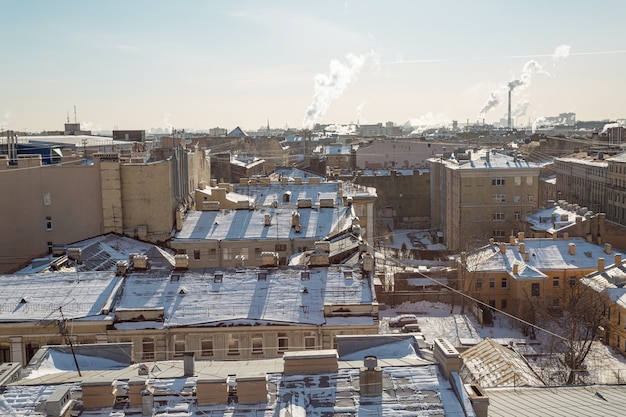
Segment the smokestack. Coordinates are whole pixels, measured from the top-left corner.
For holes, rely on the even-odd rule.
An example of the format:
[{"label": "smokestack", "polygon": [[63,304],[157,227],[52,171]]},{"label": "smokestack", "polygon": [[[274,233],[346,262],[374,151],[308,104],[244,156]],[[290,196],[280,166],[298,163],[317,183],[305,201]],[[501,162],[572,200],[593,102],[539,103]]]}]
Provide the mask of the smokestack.
[{"label": "smokestack", "polygon": [[512,129],[511,116],[511,95],[512,89],[509,89],[508,94],[508,128],[509,130]]}]

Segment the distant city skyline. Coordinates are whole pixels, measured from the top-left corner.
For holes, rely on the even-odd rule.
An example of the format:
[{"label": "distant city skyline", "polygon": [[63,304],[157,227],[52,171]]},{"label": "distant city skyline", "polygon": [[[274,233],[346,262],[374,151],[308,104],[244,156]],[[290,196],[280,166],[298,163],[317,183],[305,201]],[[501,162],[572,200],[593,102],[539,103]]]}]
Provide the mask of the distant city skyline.
[{"label": "distant city skyline", "polygon": [[173,128],[195,130],[215,128],[255,130],[263,126],[298,129],[316,124],[351,123],[372,124],[389,121],[423,127],[481,122],[494,123],[506,117],[509,90],[514,126],[525,126],[539,119],[573,111],[579,120],[612,120],[626,118],[621,100],[626,94],[622,71],[626,63],[626,28],[608,19],[625,14],[626,2],[605,0],[600,2],[478,1],[335,1],[297,2],[284,0],[252,1],[119,1],[99,2],[35,0],[3,3],[1,56],[0,129],[26,131],[61,130],[64,122],[77,120],[85,130]]}]

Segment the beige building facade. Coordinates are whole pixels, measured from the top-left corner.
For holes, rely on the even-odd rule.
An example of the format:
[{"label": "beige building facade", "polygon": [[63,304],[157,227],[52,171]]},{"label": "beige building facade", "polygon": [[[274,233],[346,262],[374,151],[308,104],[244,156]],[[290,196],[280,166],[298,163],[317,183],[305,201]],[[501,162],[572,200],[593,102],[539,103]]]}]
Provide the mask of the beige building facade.
[{"label": "beige building facade", "polygon": [[524,161],[514,156],[509,156],[489,150],[480,150],[454,154],[445,154],[438,158],[430,159],[431,208],[432,228],[443,233],[448,249],[453,251],[474,247],[489,237],[499,240],[506,240],[511,234],[521,230],[523,217],[537,208],[540,169],[538,165]]},{"label": "beige building facade", "polygon": [[15,270],[34,257],[47,254],[53,247],[66,245],[88,238],[111,232],[135,237],[152,242],[165,242],[177,224],[181,209],[193,206],[195,189],[201,181],[207,181],[210,177],[210,165],[204,150],[179,148],[168,151],[169,155],[166,159],[146,163],[146,155],[124,157],[117,154],[95,154],[91,165],[85,165],[76,157],[64,158],[60,165],[43,165],[40,155],[19,157],[16,165],[11,165],[6,157],[0,160],[0,183],[7,196],[0,201],[0,211],[7,221],[0,222],[0,252],[0,272],[9,272]]}]

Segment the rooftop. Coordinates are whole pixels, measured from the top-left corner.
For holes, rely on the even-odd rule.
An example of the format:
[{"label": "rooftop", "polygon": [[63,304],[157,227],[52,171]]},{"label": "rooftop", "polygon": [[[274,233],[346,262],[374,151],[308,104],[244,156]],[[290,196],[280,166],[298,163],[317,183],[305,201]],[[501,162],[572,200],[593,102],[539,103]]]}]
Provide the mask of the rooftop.
[{"label": "rooftop", "polygon": [[507,155],[494,150],[486,149],[481,149],[474,151],[469,151],[465,154],[451,154],[447,159],[445,156],[440,158],[430,158],[431,162],[441,163],[451,169],[466,170],[491,169],[541,169],[540,165],[530,162],[525,161],[519,157]]},{"label": "rooftop", "polygon": [[[188,211],[182,229],[174,235],[173,241],[190,240],[241,240],[278,239],[322,239],[348,229],[352,226],[352,207],[324,208],[301,208],[296,211],[299,215],[300,233],[296,233],[292,225],[292,217],[294,209],[279,207],[277,208],[265,208],[250,210]],[[271,222],[270,226],[265,226],[265,215],[270,215]]]},{"label": "rooftop", "polygon": [[[535,239],[515,240],[515,245],[495,242],[476,250],[468,255],[468,269],[482,272],[511,271],[513,265],[517,264],[521,271],[525,268],[531,268],[537,271],[575,269],[584,269],[595,270],[598,265],[598,258],[607,258],[607,265],[612,263],[612,256],[623,253],[614,250],[609,246],[601,246],[581,238],[555,239]],[[520,243],[524,244],[524,253],[520,252]],[[503,246],[505,250],[503,254],[502,250]],[[528,253],[528,260],[525,259]]]},{"label": "rooftop", "polygon": [[[191,271],[173,275],[173,279],[159,279],[146,275],[134,275],[126,278],[123,293],[115,309],[145,309],[164,308],[164,319],[162,323],[150,322],[116,323],[117,328],[175,327],[200,325],[207,326],[216,326],[227,323],[231,325],[299,324],[323,325],[327,323],[324,313],[324,304],[370,304],[376,300],[368,279],[361,279],[358,271],[346,268],[330,267],[306,270],[293,268],[262,270],[249,269],[241,270],[215,270],[203,273]],[[370,325],[375,324],[374,317],[342,317],[340,323]],[[307,280],[301,280],[301,272],[308,272]]]}]

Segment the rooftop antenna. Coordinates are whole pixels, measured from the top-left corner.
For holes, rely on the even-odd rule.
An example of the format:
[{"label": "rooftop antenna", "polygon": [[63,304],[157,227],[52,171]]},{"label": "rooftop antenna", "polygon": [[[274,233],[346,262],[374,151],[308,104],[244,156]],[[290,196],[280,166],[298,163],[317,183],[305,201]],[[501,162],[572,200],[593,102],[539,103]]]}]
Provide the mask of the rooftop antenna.
[{"label": "rooftop antenna", "polygon": [[67,112],[67,123],[70,123],[69,112],[69,110],[65,111]]},{"label": "rooftop antenna", "polygon": [[76,105],[74,105],[74,123],[77,123],[76,109]]}]

